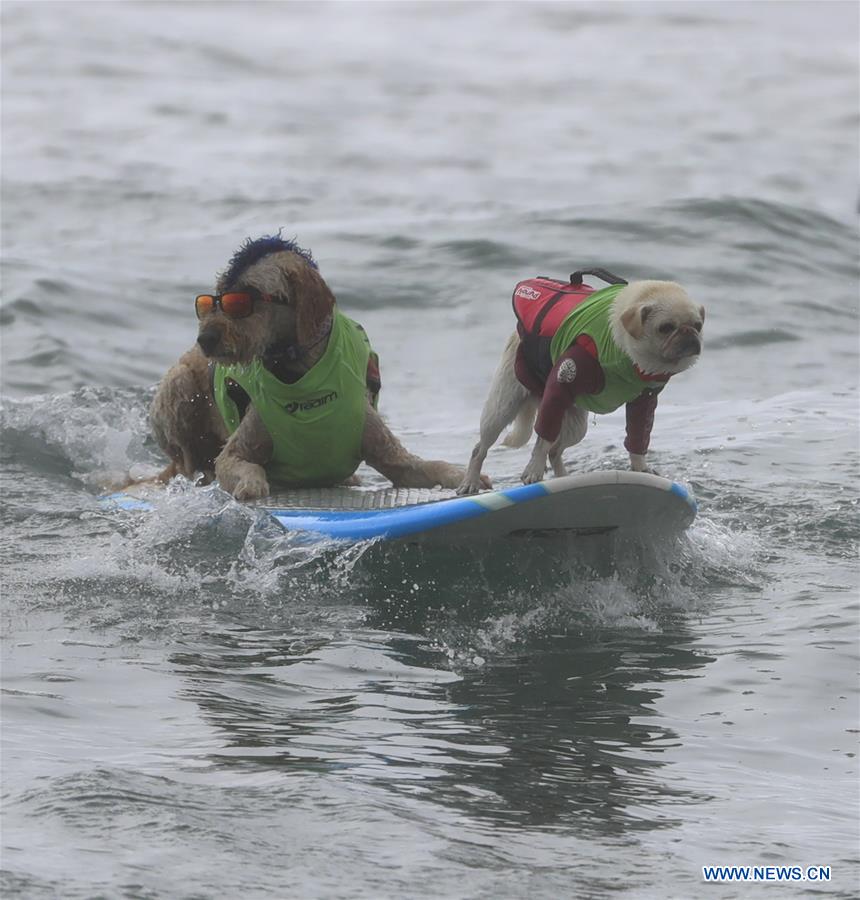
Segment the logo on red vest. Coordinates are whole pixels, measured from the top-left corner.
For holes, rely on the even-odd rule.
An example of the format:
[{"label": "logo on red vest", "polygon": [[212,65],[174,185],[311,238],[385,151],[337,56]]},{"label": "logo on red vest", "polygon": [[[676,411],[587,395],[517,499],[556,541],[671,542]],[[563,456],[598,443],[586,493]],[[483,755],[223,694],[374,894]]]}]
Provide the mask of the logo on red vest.
[{"label": "logo on red vest", "polygon": [[540,292],[530,287],[524,285],[517,288],[515,292],[514,296],[521,297],[528,300],[537,300],[542,296]]}]

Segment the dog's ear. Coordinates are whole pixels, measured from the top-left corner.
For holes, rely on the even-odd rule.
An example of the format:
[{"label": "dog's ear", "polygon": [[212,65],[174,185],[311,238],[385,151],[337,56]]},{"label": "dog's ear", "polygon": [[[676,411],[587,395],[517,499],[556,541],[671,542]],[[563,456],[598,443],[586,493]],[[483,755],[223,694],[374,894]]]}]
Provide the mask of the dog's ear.
[{"label": "dog's ear", "polygon": [[652,307],[647,305],[637,306],[625,310],[621,317],[621,324],[631,337],[637,340],[643,336],[644,332],[644,324],[648,317],[652,311]]},{"label": "dog's ear", "polygon": [[323,279],[316,270],[306,264],[297,267],[290,274],[291,293],[296,314],[296,339],[298,344],[302,346],[311,344],[318,340],[326,319],[332,314],[335,304],[335,298]]},{"label": "dog's ear", "polygon": [[702,322],[702,324],[704,324],[705,318],[705,310],[704,306],[700,306],[699,309],[700,314]]}]

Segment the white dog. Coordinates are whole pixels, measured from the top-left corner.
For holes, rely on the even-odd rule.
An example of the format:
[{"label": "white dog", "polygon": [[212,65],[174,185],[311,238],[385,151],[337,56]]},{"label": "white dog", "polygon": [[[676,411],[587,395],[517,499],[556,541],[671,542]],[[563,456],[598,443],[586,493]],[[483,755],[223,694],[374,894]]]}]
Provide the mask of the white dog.
[{"label": "white dog", "polygon": [[603,414],[627,405],[627,436],[625,444],[633,471],[649,471],[645,461],[657,397],[670,377],[691,367],[701,354],[704,308],[695,304],[677,283],[666,281],[641,281],[628,284],[601,269],[592,272],[615,284],[597,291],[582,283],[582,272],[573,274],[570,284],[542,277],[518,283],[513,298],[519,329],[507,343],[482,412],[479,437],[458,492],[464,495],[481,490],[481,467],[489,450],[506,426],[517,420],[505,443],[518,448],[528,441],[533,425],[538,439],[521,479],[527,484],[542,480],[549,461],[556,476],[567,474],[562,459],[563,450],[578,443],[586,435],[588,412]]}]

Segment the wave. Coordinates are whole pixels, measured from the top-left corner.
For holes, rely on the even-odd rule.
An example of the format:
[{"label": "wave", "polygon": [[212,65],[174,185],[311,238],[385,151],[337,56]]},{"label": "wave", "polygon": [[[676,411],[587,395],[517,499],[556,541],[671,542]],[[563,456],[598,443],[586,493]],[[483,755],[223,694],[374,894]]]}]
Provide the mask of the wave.
[{"label": "wave", "polygon": [[[126,636],[177,631],[190,617],[223,619],[257,628],[272,625],[294,628],[364,627],[422,635],[456,667],[468,666],[540,646],[561,636],[606,629],[654,631],[699,608],[715,584],[752,586],[755,543],[713,520],[700,521],[685,537],[664,541],[612,540],[604,536],[524,538],[467,546],[425,546],[402,543],[311,541],[304,535],[285,533],[267,514],[238,503],[215,486],[199,488],[179,479],[154,498],[152,512],[132,513],[100,506],[92,495],[65,493],[64,550],[45,557],[37,565],[17,568],[6,581],[11,596],[28,608],[59,608],[90,625],[117,624]],[[31,504],[27,521],[17,521],[16,533],[61,523],[46,509],[42,527],[33,522]]]},{"label": "wave", "polygon": [[712,351],[732,347],[754,347],[777,343],[796,342],[802,339],[799,335],[779,329],[761,330],[741,331],[719,337],[708,342],[708,350]]},{"label": "wave", "polygon": [[[313,629],[331,621],[422,634],[456,666],[478,665],[576,633],[618,629],[660,631],[675,620],[705,607],[715,588],[759,591],[760,559],[788,541],[795,550],[845,558],[860,538],[856,504],[841,488],[858,475],[847,429],[853,417],[852,394],[795,393],[767,401],[702,403],[693,411],[669,406],[662,412],[667,430],[675,435],[673,453],[662,453],[660,462],[680,478],[689,477],[700,500],[700,515],[693,527],[678,541],[609,543],[603,537],[505,540],[489,546],[431,548],[405,544],[314,542],[284,532],[267,515],[237,502],[214,486],[199,488],[179,479],[156,498],[154,513],[132,514],[100,507],[96,496],[106,474],[158,466],[162,459],[149,437],[146,413],[152,392],[141,389],[85,389],[64,394],[5,403],[1,416],[6,475],[4,515],[9,557],[18,560],[4,582],[15,605],[58,607],[91,622],[121,622],[127,633],[178,628],[187,616],[228,618],[242,622],[290,621]],[[819,483],[815,499],[791,487],[811,471],[805,449],[814,439],[828,452],[819,461],[830,473],[832,484]],[[817,409],[817,437],[799,432],[795,419]],[[584,450],[580,465],[608,465],[603,452]],[[712,458],[723,460],[719,474],[710,475]],[[773,466],[773,447],[780,447],[778,468]],[[728,467],[742,467],[734,479]]]},{"label": "wave", "polygon": [[147,417],[153,391],[145,388],[83,388],[78,390],[54,395],[44,395],[25,400],[5,399],[0,414],[4,462],[34,474],[50,475],[63,474],[94,485],[123,477],[136,465],[156,465],[160,460],[149,434]]},{"label": "wave", "polygon": [[[599,537],[506,540],[490,546],[432,548],[405,544],[320,542],[285,533],[268,515],[239,503],[213,485],[201,489],[179,478],[155,498],[152,513],[133,514],[101,506],[96,496],[106,474],[159,463],[146,423],[147,391],[86,389],[61,395],[7,403],[0,416],[9,485],[4,497],[10,551],[19,561],[4,581],[15,606],[58,608],[91,623],[121,623],[126,634],[175,629],[189,616],[224,616],[251,623],[287,620],[317,629],[323,620],[424,634],[458,666],[477,657],[485,659],[544,641],[548,635],[599,627],[659,630],[666,617],[696,609],[703,589],[711,583],[747,583],[749,554],[732,545],[734,534],[716,522],[701,521],[682,541],[658,545],[627,542],[614,545]],[[56,541],[50,552],[39,552],[46,534]]]},{"label": "wave", "polygon": [[[599,264],[628,278],[667,278],[700,287],[728,290],[748,307],[752,301],[770,308],[778,302],[817,303],[835,314],[857,316],[845,297],[853,296],[860,271],[856,257],[857,230],[855,224],[840,221],[814,209],[752,198],[689,198],[653,206],[609,205],[599,209],[585,207],[571,216],[569,206],[562,210],[493,214],[445,222],[445,231],[458,236],[440,242],[425,235],[434,223],[398,223],[401,230],[394,233],[378,222],[372,231],[353,231],[349,240],[363,244],[367,257],[355,273],[333,273],[341,301],[351,308],[416,308],[463,305],[485,306],[488,297],[496,296],[500,315],[505,315],[505,301],[517,280],[541,274],[565,279],[575,269]],[[811,275],[819,279],[813,287],[807,284]],[[767,288],[769,296],[750,294]],[[798,285],[806,285],[799,297]]]}]

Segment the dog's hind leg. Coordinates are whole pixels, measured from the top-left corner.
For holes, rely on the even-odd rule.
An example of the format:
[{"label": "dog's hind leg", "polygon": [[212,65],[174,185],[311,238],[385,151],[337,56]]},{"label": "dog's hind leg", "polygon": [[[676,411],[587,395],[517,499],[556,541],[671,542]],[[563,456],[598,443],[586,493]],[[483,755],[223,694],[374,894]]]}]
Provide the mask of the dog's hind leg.
[{"label": "dog's hind leg", "polygon": [[533,393],[529,393],[528,397],[522,404],[515,418],[511,429],[501,442],[505,447],[520,448],[526,445],[533,435],[533,427],[540,404],[540,398]]},{"label": "dog's hind leg", "polygon": [[549,450],[548,460],[553,472],[556,477],[561,477],[568,474],[562,458],[563,448],[556,444]]},{"label": "dog's hind leg", "polygon": [[[516,418],[524,419],[534,415],[534,404],[530,392],[517,379],[514,366],[519,342],[519,336],[515,334],[508,341],[492,381],[481,415],[479,440],[473,449],[465,475],[457,490],[459,494],[477,493],[482,487],[481,469],[490,448],[495,444],[504,428]],[[519,440],[524,429],[522,421],[518,421],[517,426],[512,433],[512,440]]]},{"label": "dog's hind leg", "polygon": [[562,421],[562,427],[558,438],[549,451],[548,457],[555,476],[560,477],[568,474],[562,459],[562,454],[565,449],[578,443],[586,436],[588,424],[587,411],[577,406],[573,406],[566,411]]}]

